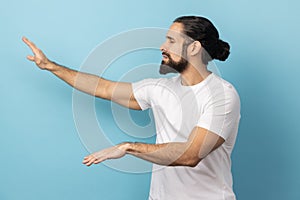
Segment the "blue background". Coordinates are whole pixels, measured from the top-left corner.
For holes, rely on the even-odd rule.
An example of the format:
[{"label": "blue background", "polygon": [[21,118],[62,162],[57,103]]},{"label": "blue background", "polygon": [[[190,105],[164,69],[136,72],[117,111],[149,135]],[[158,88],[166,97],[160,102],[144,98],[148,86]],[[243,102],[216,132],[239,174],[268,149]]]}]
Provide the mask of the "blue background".
[{"label": "blue background", "polygon": [[[21,1],[1,1],[0,14],[1,35],[0,40],[1,73],[0,86],[1,97],[0,104],[0,200],[28,199],[147,199],[150,183],[150,173],[134,174],[117,171],[102,164],[88,168],[81,164],[82,158],[88,153],[80,141],[74,124],[72,110],[72,89],[47,71],[42,71],[26,60],[25,56],[31,51],[20,41],[23,35],[27,36],[46,52],[49,58],[73,68],[78,69],[91,50],[101,42],[111,36],[133,28],[152,27],[167,28],[177,16],[191,14],[205,16],[212,20],[220,32],[222,38],[231,44],[232,49],[230,58],[224,63],[216,62],[223,77],[233,83],[239,92],[242,103],[242,118],[236,145],[232,156],[233,161],[234,188],[238,199],[248,200],[259,199],[265,200],[300,199],[300,149],[298,145],[300,140],[299,116],[300,108],[300,80],[298,76],[300,72],[299,63],[300,41],[299,37],[300,3],[295,0],[261,1],[257,0],[223,1],[186,0],[179,2],[169,0],[161,1],[102,1],[41,1],[33,0]],[[100,107],[111,106],[107,102],[97,101]],[[114,127],[114,123],[107,120],[107,127]],[[152,60],[159,62],[159,53]],[[149,138],[150,143],[154,138]]]}]

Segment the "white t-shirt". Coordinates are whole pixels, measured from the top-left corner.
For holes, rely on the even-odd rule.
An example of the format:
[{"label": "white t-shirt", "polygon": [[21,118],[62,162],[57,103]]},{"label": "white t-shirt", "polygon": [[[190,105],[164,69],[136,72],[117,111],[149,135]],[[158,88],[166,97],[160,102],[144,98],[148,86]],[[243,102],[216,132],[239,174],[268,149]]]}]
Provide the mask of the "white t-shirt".
[{"label": "white t-shirt", "polygon": [[218,148],[203,159],[199,163],[196,167],[176,166],[162,166],[154,164],[153,167],[151,185],[149,199],[154,200],[234,200],[235,196],[232,187],[231,161],[230,157],[236,138],[240,116],[240,102],[239,97],[234,87],[229,83],[218,76],[212,73],[208,77],[198,84],[191,86],[182,86],[180,75],[170,78],[146,79],[132,84],[135,97],[142,110],[152,108],[155,122],[157,136],[156,143],[181,142],[186,142],[193,128],[197,126],[204,128],[211,131],[225,139],[225,142]]}]

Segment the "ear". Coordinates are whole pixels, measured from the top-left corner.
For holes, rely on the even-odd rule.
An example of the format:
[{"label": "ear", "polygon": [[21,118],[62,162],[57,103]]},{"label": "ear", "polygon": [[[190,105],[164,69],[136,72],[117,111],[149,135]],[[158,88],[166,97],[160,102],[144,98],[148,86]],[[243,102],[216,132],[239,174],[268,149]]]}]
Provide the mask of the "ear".
[{"label": "ear", "polygon": [[198,55],[196,54],[200,53],[201,48],[202,46],[200,42],[199,41],[195,41],[189,45],[190,55],[193,56]]}]

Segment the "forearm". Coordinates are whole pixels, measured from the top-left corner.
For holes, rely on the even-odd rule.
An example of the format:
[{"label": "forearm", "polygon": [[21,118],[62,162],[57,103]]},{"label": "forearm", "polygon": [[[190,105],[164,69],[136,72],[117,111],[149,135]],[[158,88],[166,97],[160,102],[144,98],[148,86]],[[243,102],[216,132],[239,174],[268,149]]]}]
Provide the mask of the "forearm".
[{"label": "forearm", "polygon": [[171,142],[173,143],[156,144],[134,143],[122,143],[121,146],[127,153],[156,164],[170,166],[194,166],[200,161],[199,157],[189,150],[189,143],[185,142]]},{"label": "forearm", "polygon": [[187,141],[185,142],[175,142],[159,144],[132,143],[126,142],[94,153],[84,158],[83,163],[89,166],[92,164],[97,164],[106,160],[111,159],[115,159],[120,158],[127,154],[130,154],[153,163],[161,165],[174,166],[187,166],[194,167],[205,157],[211,152],[223,144],[225,141],[222,137],[201,127],[195,127],[192,131]]},{"label": "forearm", "polygon": [[[79,90],[88,94],[102,98],[107,98],[104,91],[107,80],[104,79],[98,76],[82,72],[77,71],[60,65],[54,62],[50,61],[49,65],[47,69],[59,78],[64,81],[71,86]],[[101,87],[99,89],[99,86],[103,86]]]}]

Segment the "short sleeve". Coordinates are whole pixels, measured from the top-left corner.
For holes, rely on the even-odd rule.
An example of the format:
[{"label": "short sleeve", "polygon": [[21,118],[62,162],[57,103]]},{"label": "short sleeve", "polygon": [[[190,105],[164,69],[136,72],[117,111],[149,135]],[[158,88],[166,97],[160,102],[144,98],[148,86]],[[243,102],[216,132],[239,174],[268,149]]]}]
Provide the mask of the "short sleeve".
[{"label": "short sleeve", "polygon": [[151,108],[151,101],[150,96],[151,98],[151,92],[155,84],[155,79],[145,79],[140,81],[132,83],[133,93],[134,96],[136,100],[140,106],[142,110],[147,110],[145,109]]},{"label": "short sleeve", "polygon": [[238,95],[234,88],[230,88],[223,92],[219,93],[210,99],[212,99],[205,107],[204,111],[201,115],[198,121],[197,126],[204,128],[220,136],[226,140],[231,135],[235,133],[238,127],[239,122],[240,118],[240,100]]}]

